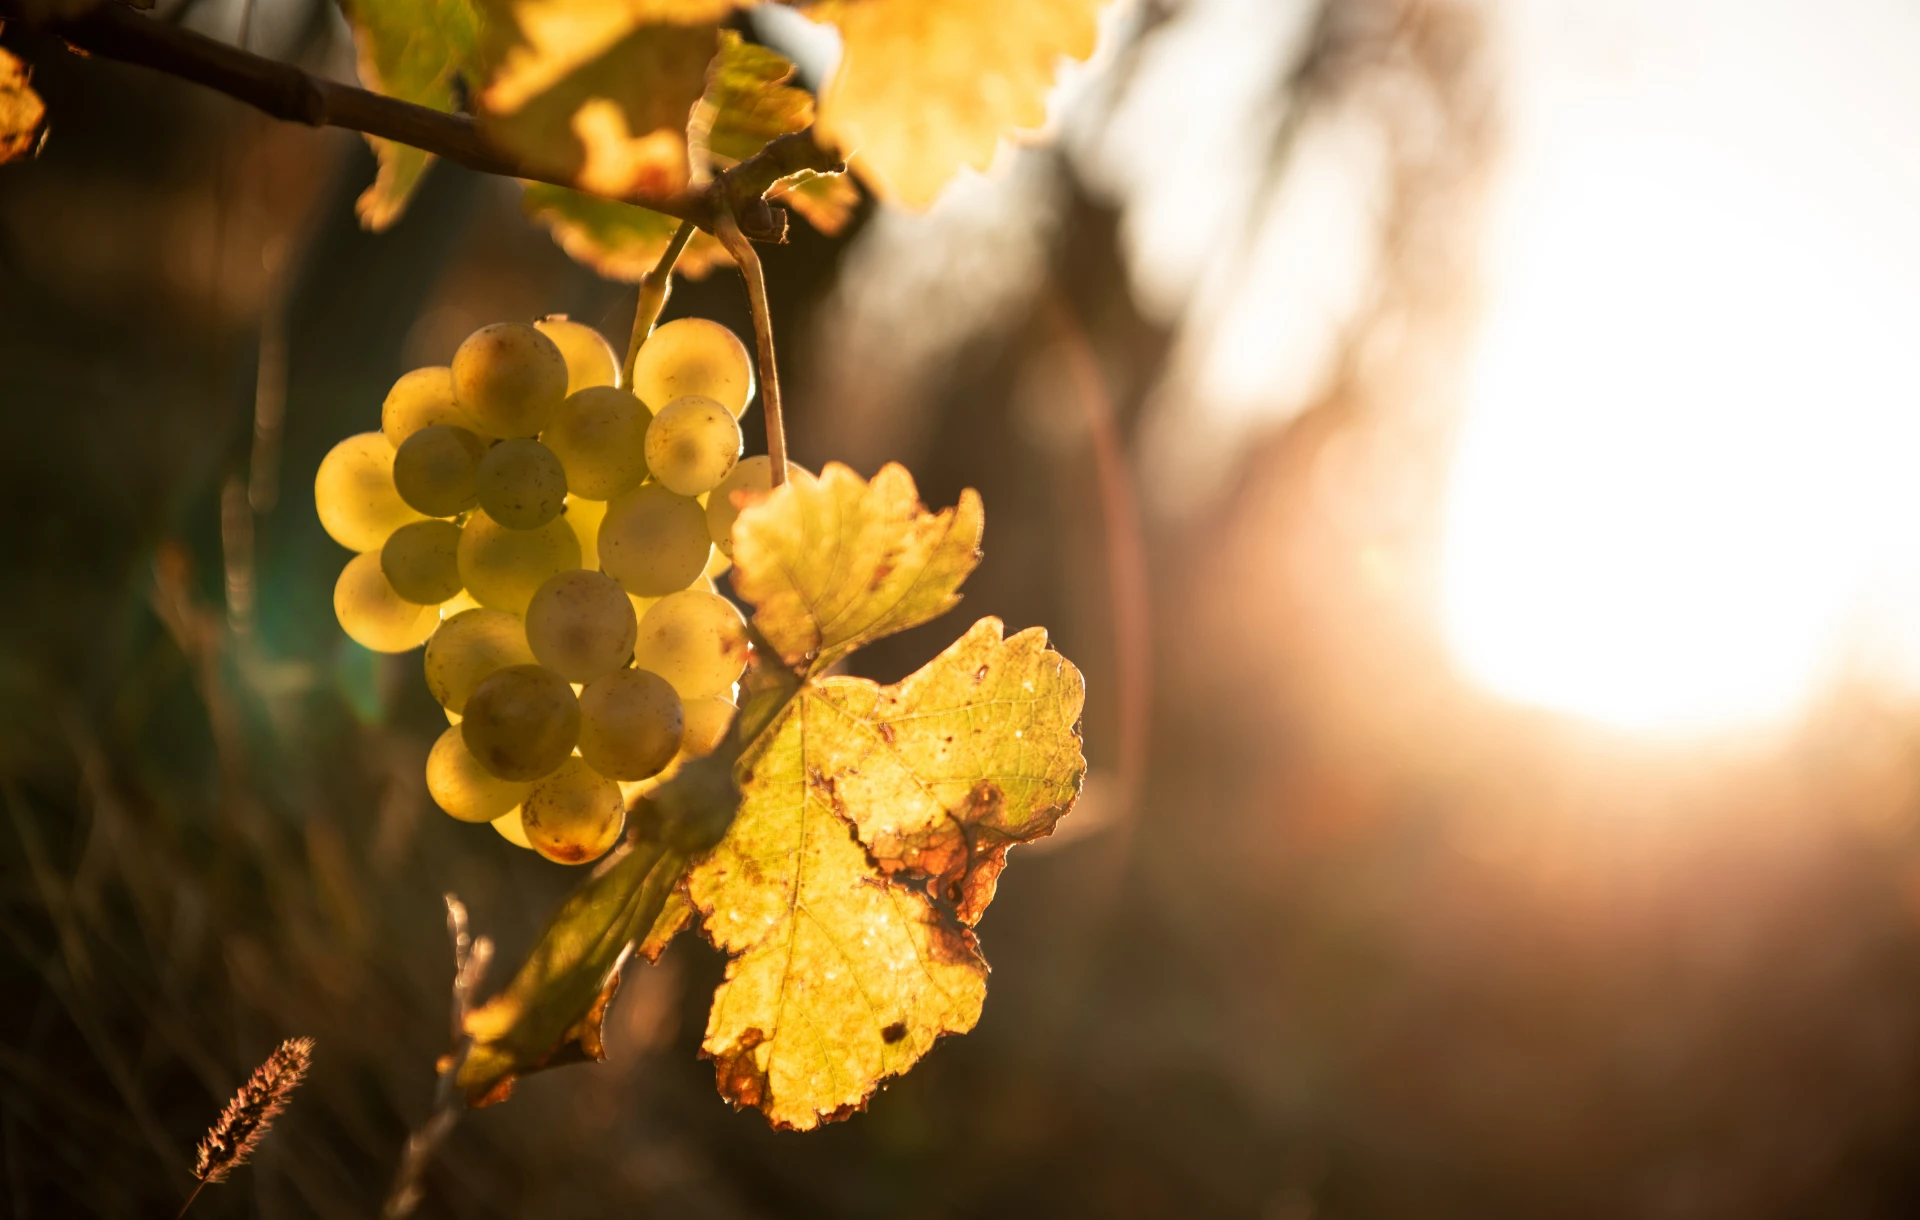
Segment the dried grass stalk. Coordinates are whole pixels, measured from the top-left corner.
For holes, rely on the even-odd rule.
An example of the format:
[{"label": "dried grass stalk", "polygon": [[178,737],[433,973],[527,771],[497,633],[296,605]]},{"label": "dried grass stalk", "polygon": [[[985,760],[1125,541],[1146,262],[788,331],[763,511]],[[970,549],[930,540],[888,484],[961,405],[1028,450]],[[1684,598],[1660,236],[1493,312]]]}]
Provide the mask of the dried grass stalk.
[{"label": "dried grass stalk", "polygon": [[314,1043],[311,1038],[302,1037],[285,1040],[253,1073],[228,1104],[198,1146],[194,1171],[198,1183],[188,1206],[206,1184],[222,1182],[234,1168],[244,1163],[271,1125],[272,1120],[284,1110],[290,1093],[303,1079],[310,1066]]}]

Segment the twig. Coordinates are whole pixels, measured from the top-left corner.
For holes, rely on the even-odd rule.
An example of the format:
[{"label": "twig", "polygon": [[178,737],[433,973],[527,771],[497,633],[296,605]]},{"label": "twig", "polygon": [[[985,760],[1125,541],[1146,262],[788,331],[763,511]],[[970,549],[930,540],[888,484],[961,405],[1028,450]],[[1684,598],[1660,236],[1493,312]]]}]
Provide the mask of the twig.
[{"label": "twig", "polygon": [[469,938],[466,908],[454,894],[445,894],[449,935],[453,943],[456,970],[452,988],[451,1031],[455,1050],[439,1060],[433,1113],[408,1139],[389,1194],[382,1209],[383,1220],[401,1220],[410,1215],[423,1197],[420,1182],[433,1153],[455,1126],[463,1107],[456,1080],[473,1044],[464,1029],[472,995],[480,985],[494,952],[489,937]]},{"label": "twig", "polygon": [[639,352],[660,314],[670,292],[672,271],[696,227],[691,221],[683,221],[676,230],[655,266],[641,281],[632,332],[622,369],[622,384],[630,388]]},{"label": "twig", "polygon": [[732,208],[728,205],[721,210],[714,233],[738,264],[745,281],[754,322],[760,381],[760,389],[771,470],[771,487],[778,488],[786,482],[786,443],[771,319],[762,266],[756,251],[736,223]]},{"label": "twig", "polygon": [[[834,173],[844,168],[834,155],[819,147],[810,128],[778,138],[701,189],[609,195],[588,189],[572,177],[529,165],[489,143],[473,117],[442,112],[312,75],[294,66],[247,52],[166,22],[140,16],[113,4],[100,4],[80,16],[41,23],[47,29],[84,53],[136,64],[215,89],[284,121],[344,128],[406,144],[482,172],[544,182],[652,209],[711,231],[725,205],[731,203],[744,230],[757,241],[784,241],[785,213],[766,204],[763,197],[777,180],[803,170]],[[16,0],[0,0],[0,18],[32,24]]]}]

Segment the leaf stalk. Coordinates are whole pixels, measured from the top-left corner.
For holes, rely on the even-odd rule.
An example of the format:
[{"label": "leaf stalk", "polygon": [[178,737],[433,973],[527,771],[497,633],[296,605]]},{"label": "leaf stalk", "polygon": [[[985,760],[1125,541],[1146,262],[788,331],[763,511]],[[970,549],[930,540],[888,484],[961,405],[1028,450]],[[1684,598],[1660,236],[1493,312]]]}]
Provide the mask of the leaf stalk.
[{"label": "leaf stalk", "polygon": [[683,221],[676,230],[656,264],[640,283],[633,329],[622,367],[622,385],[630,389],[639,352],[654,326],[670,293],[673,269],[696,228],[692,221]]},{"label": "leaf stalk", "polygon": [[757,253],[736,222],[731,200],[722,195],[722,207],[714,233],[738,265],[744,278],[754,323],[761,395],[770,461],[772,487],[778,488],[786,482],[787,449],[770,311],[761,262]]}]

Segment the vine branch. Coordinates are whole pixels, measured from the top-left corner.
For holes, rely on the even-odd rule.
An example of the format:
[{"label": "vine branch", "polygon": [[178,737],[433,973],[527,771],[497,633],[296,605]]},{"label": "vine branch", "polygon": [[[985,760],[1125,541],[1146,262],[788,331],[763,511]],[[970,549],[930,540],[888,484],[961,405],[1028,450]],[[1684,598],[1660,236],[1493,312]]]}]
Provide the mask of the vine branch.
[{"label": "vine branch", "polygon": [[805,169],[831,173],[844,168],[835,156],[817,144],[811,128],[780,137],[700,190],[609,195],[589,189],[571,177],[532,166],[490,144],[472,116],[443,112],[309,74],[299,67],[257,55],[172,24],[141,16],[108,2],[77,16],[34,22],[16,0],[0,0],[0,17],[46,28],[79,52],[138,65],[214,89],[284,121],[343,128],[405,144],[481,172],[543,182],[651,209],[713,231],[721,212],[731,206],[744,232],[756,241],[785,241],[786,215],[765,202],[764,195],[777,180]]},{"label": "vine branch", "polygon": [[752,244],[743,233],[730,206],[723,206],[714,233],[738,264],[746,284],[754,325],[759,368],[760,390],[766,429],[772,488],[785,484],[787,474],[786,442],[770,312],[761,262]]}]

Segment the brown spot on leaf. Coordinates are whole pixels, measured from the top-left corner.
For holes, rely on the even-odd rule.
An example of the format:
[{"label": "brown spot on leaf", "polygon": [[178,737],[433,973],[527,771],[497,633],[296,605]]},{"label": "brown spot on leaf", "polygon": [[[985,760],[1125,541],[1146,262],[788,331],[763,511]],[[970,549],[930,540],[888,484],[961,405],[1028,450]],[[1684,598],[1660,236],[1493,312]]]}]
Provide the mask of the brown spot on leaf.
[{"label": "brown spot on leaf", "polygon": [[768,1082],[766,1070],[758,1065],[754,1051],[767,1040],[765,1033],[757,1028],[749,1027],[732,1046],[714,1057],[718,1091],[737,1108],[762,1107],[768,1098]]},{"label": "brown spot on leaf", "polygon": [[974,675],[974,680],[976,684],[983,681],[987,677],[990,667],[986,664],[982,664]]},{"label": "brown spot on leaf", "polygon": [[878,724],[878,733],[889,746],[893,745],[896,738],[896,731],[891,723],[883,721]]},{"label": "brown spot on leaf", "polygon": [[896,1044],[905,1038],[907,1031],[906,1023],[897,1021],[883,1028],[881,1035],[883,1042],[889,1045]]}]

